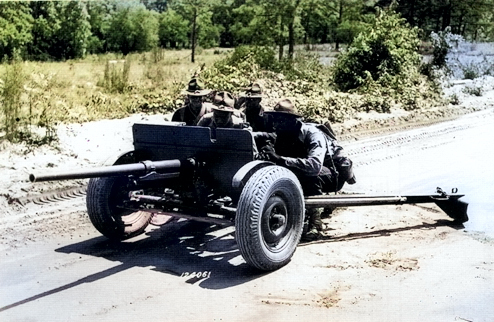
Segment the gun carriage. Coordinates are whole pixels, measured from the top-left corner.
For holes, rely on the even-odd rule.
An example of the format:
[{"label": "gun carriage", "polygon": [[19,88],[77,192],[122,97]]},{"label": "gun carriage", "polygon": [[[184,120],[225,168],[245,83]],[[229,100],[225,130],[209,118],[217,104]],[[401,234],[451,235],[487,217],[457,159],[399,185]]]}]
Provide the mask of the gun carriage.
[{"label": "gun carriage", "polygon": [[38,175],[30,174],[30,181],[34,182],[54,180],[89,178],[86,200],[88,215],[95,228],[102,234],[110,239],[123,240],[143,233],[154,217],[163,215],[235,226],[235,236],[240,252],[248,264],[262,270],[275,270],[287,264],[293,255],[299,242],[303,229],[305,208],[314,207],[340,207],[416,203],[435,203],[457,223],[467,222],[467,204],[459,200],[463,195],[455,194],[448,195],[439,189],[437,194],[418,196],[386,196],[330,195],[304,197],[301,186],[297,178],[290,170],[266,161],[255,160],[252,134],[248,131],[236,129],[215,129],[179,125],[133,124],[133,149],[119,156],[114,164],[97,168],[60,173]]}]

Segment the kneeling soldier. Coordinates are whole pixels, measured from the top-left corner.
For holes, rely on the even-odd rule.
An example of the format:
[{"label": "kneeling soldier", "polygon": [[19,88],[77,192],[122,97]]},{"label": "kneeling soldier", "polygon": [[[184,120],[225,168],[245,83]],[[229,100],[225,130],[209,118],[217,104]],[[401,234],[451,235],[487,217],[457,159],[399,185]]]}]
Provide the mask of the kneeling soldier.
[{"label": "kneeling soldier", "polygon": [[[275,133],[260,133],[255,136],[266,136],[266,139],[274,139],[274,145],[267,145],[263,148],[258,147],[265,159],[290,169],[299,179],[305,196],[320,195],[326,192],[335,192],[341,190],[345,182],[352,184],[356,182],[351,167],[351,160],[343,156],[343,148],[332,138],[319,128],[321,125],[302,122],[302,116],[297,113],[297,109],[290,100],[284,99],[277,103],[273,111],[264,111],[271,117]],[[307,233],[302,237],[307,240],[317,239],[322,229],[321,209],[311,208],[306,211],[309,224]]]}]

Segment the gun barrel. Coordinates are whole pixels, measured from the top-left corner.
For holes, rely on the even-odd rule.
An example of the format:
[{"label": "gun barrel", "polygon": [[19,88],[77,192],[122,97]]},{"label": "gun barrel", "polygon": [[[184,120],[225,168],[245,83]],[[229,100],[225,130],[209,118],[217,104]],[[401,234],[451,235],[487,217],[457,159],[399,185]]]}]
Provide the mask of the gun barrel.
[{"label": "gun barrel", "polygon": [[116,165],[92,168],[85,170],[75,170],[59,173],[39,174],[41,175],[30,174],[28,179],[32,182],[52,181],[63,180],[80,179],[100,177],[105,177],[125,175],[133,174],[138,175],[143,175],[155,171],[161,173],[167,173],[171,177],[178,177],[180,173],[181,161],[179,160],[165,160],[161,161],[144,161],[136,163]]}]

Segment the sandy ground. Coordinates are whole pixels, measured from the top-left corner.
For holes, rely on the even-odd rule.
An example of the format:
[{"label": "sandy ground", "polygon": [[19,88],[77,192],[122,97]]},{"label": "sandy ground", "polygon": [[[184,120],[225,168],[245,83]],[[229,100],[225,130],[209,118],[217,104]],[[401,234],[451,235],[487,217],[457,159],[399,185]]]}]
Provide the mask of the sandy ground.
[{"label": "sandy ground", "polygon": [[[452,224],[450,219],[433,205],[401,205],[337,209],[332,217],[324,220],[326,228],[323,239],[315,242],[300,244],[291,262],[279,271],[261,274],[250,269],[243,261],[236,247],[232,228],[222,228],[184,221],[171,226],[150,227],[145,234],[120,244],[109,243],[94,230],[85,213],[84,190],[85,180],[56,183],[29,183],[27,174],[99,165],[112,156],[131,150],[131,125],[135,122],[164,122],[168,116],[135,115],[126,119],[59,126],[60,145],[56,148],[43,147],[32,150],[25,146],[2,143],[0,150],[0,171],[4,179],[0,184],[0,321],[221,321],[308,321],[492,321],[494,314],[494,238]],[[359,184],[347,188],[357,192],[392,193],[396,190],[385,183],[366,186],[366,178],[372,177],[373,166],[389,159],[406,160],[411,153],[426,154],[440,146],[449,146],[452,136],[462,136],[468,129],[491,124],[494,93],[490,78],[481,81],[486,90],[481,97],[465,96],[460,88],[470,85],[464,82],[448,87],[461,95],[462,104],[455,107],[458,111],[485,110],[479,117],[456,121],[453,125],[399,135],[364,139],[380,130],[347,136],[343,142],[357,164]],[[73,191],[71,195],[57,199],[52,192],[56,189]],[[383,115],[362,115],[362,122],[374,122]],[[420,182],[427,181],[427,174],[421,174]],[[339,126],[355,126],[351,122]],[[394,115],[387,115],[386,123]]]}]

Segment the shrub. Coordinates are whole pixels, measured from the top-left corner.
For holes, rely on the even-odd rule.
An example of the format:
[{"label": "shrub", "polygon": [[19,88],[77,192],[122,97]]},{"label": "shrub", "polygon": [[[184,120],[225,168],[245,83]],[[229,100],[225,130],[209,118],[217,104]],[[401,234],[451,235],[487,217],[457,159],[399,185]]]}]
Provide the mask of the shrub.
[{"label": "shrub", "polygon": [[465,87],[463,90],[464,93],[475,96],[481,96],[483,95],[483,91],[482,87],[478,86],[473,86],[469,87]]},{"label": "shrub", "polygon": [[21,96],[23,92],[23,88],[25,81],[25,76],[23,72],[21,61],[15,58],[7,64],[4,74],[2,78],[3,82],[1,83],[0,96],[4,122],[3,125],[7,140],[13,141],[18,140],[21,116],[20,114],[21,100]]},{"label": "shrub", "polygon": [[469,65],[459,67],[462,69],[464,75],[464,79],[468,79],[472,80],[480,76],[478,71],[474,64],[467,64]]},{"label": "shrub", "polygon": [[266,47],[259,47],[241,46],[236,48],[233,52],[223,59],[217,61],[210,67],[201,72],[201,78],[207,87],[211,89],[228,91],[233,93],[237,91],[240,87],[244,87],[254,80],[260,77],[261,69],[270,70],[266,67],[279,68],[277,61],[274,61],[274,52]]},{"label": "shrub", "polygon": [[225,64],[232,66],[238,66],[243,65],[243,62],[248,59],[253,63],[258,65],[262,69],[277,72],[281,71],[281,66],[276,58],[276,54],[270,47],[262,46],[240,46],[235,48],[234,52],[225,60]]},{"label": "shrub", "polygon": [[448,97],[448,99],[449,103],[453,105],[459,105],[460,103],[460,102],[459,98],[457,94],[453,94]]},{"label": "shrub", "polygon": [[130,61],[130,57],[127,56],[123,63],[123,67],[120,69],[117,61],[107,61],[105,67],[104,76],[103,80],[98,82],[98,86],[104,87],[107,91],[112,92],[123,93],[127,91],[129,87],[129,75],[131,62]]},{"label": "shrub", "polygon": [[438,33],[432,32],[430,37],[433,49],[433,57],[431,63],[434,67],[435,66],[440,69],[441,68],[447,67],[447,57],[452,48],[456,47],[460,42],[464,41],[463,37],[459,35],[451,34],[451,29],[449,26],[443,31],[439,31]]},{"label": "shrub", "polygon": [[325,69],[323,65],[319,61],[320,56],[316,54],[313,54],[302,51],[297,52],[293,60],[287,60],[282,63],[282,71],[288,80],[295,80],[299,79],[311,82],[323,82],[324,73]]},{"label": "shrub", "polygon": [[369,77],[374,81],[386,86],[388,82],[398,84],[399,80],[408,77],[409,70],[419,65],[420,57],[417,51],[420,43],[417,28],[412,28],[397,14],[386,10],[379,12],[372,27],[359,34],[349,46],[347,50],[337,58],[333,70],[332,79],[337,89],[344,91],[357,89],[367,83]]}]

